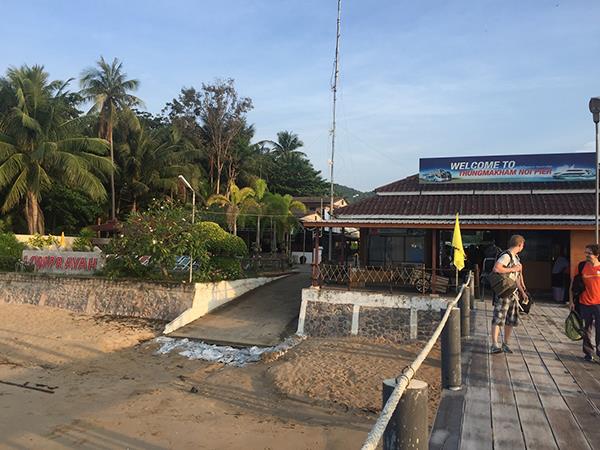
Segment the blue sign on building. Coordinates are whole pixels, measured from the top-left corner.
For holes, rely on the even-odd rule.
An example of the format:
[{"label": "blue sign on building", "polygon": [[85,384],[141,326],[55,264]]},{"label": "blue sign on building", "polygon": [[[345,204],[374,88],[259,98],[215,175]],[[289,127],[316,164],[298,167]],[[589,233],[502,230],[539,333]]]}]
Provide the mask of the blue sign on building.
[{"label": "blue sign on building", "polygon": [[596,174],[595,168],[596,158],[595,153],[563,153],[555,154],[507,155],[496,156],[431,158],[420,158],[419,182],[425,184],[511,182],[586,181],[595,180]]}]

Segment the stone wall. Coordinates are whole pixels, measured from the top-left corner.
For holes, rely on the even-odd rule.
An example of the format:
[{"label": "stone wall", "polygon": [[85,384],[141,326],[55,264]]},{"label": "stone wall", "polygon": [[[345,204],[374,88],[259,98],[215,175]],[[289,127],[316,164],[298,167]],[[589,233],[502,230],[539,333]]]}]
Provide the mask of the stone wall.
[{"label": "stone wall", "polygon": [[194,286],[177,283],[162,283],[122,280],[118,281],[100,278],[88,278],[26,273],[0,273],[0,301],[7,303],[20,303],[61,308],[91,315],[103,315],[126,316],[164,320],[173,320],[192,305],[194,294]]},{"label": "stone wall", "polygon": [[393,294],[378,292],[309,288],[303,290],[302,302],[297,333],[323,337],[357,335],[378,338],[384,338],[399,342],[414,340],[428,340],[441,320],[441,313],[450,299],[420,295]]},{"label": "stone wall", "polygon": [[305,330],[307,334],[317,336],[346,336],[350,334],[352,321],[352,305],[345,305],[311,302],[307,307],[307,319],[305,323]]}]

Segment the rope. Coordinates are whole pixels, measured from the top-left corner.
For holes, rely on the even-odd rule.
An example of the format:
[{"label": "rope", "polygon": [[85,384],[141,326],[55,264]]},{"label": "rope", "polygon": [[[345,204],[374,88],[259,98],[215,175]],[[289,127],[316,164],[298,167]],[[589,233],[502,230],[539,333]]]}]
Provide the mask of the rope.
[{"label": "rope", "polygon": [[404,369],[402,373],[396,380],[397,384],[387,401],[377,421],[370,432],[360,450],[374,450],[377,446],[384,433],[386,427],[393,414],[400,399],[410,382],[423,362],[427,357],[441,333],[448,319],[452,309],[458,302],[464,290],[472,281],[472,274],[470,274],[467,282],[463,284],[459,292],[453,301],[449,303],[445,313],[436,329],[427,344],[412,363]]}]

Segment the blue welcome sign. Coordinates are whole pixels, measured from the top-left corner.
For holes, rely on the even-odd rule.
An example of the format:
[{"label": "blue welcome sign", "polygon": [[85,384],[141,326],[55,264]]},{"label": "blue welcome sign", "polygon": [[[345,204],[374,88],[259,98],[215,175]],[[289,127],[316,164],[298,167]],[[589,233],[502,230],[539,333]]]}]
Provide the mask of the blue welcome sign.
[{"label": "blue welcome sign", "polygon": [[558,154],[541,154],[455,157],[439,158],[420,158],[419,182],[425,184],[483,183],[496,182],[531,182],[584,181],[595,180],[596,174],[595,166],[596,160],[596,153],[562,153]]}]

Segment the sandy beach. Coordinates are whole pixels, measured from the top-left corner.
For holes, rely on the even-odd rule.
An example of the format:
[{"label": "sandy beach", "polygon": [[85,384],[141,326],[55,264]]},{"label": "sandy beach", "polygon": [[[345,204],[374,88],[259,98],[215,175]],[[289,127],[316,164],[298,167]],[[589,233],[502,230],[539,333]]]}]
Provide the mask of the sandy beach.
[{"label": "sandy beach", "polygon": [[[307,339],[277,360],[249,365],[242,368],[184,358],[175,353],[156,355],[157,344],[151,340],[162,331],[162,323],[129,319],[84,316],[53,308],[22,305],[0,304],[0,380],[38,388],[51,393],[0,383],[0,448],[31,449],[66,449],[70,448],[131,449],[344,449],[357,448],[368,432],[380,407],[380,387],[382,379],[394,376],[414,357],[420,345],[403,345],[357,338],[339,339]],[[435,350],[417,376],[430,382],[430,418],[434,414],[439,398],[439,351]]]}]

